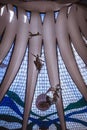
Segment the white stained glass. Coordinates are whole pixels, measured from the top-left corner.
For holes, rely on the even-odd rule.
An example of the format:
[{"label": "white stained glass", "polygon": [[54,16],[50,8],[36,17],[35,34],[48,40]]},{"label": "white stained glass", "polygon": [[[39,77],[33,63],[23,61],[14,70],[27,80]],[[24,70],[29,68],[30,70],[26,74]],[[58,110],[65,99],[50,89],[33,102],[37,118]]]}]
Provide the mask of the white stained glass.
[{"label": "white stained glass", "polygon": [[50,124],[49,130],[57,130],[57,129],[53,123],[51,126]]},{"label": "white stained glass", "polygon": [[34,125],[32,130],[39,130],[39,126],[38,125]]}]

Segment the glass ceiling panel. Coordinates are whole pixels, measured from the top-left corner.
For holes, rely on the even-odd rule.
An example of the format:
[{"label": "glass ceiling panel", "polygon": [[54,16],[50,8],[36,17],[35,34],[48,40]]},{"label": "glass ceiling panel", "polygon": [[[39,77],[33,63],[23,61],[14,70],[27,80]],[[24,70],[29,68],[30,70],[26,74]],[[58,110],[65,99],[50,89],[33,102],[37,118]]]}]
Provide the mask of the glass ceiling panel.
[{"label": "glass ceiling panel", "polygon": [[[24,107],[24,102],[26,86],[27,72],[28,51],[29,51],[27,47],[25,55],[20,68],[14,80],[4,98],[0,104],[0,126],[3,127],[4,127],[10,130],[15,129],[13,130],[20,129],[22,126],[23,115]],[[66,69],[62,59],[58,48],[57,47],[58,62],[59,68],[60,80],[62,91],[63,101],[65,118],[67,126],[67,129],[73,130],[83,130],[87,129],[87,103],[82,96],[75,85]],[[44,66],[42,68],[38,77],[37,83],[36,87],[33,101],[32,106],[30,117],[28,122],[28,126],[29,130],[33,128],[34,125],[38,125],[40,127],[48,127],[54,123],[57,129],[60,128],[60,124],[56,109],[54,104],[48,110],[44,112],[40,110],[37,109],[36,104],[36,99],[38,95],[47,91],[50,86],[47,71],[46,65],[44,62]],[[78,55],[73,47],[74,54],[80,70],[86,84],[87,84],[87,68],[80,57]],[[7,65],[8,67],[11,55],[12,54],[13,46],[12,46],[10,50],[4,60],[3,63]],[[7,68],[7,67],[0,67],[0,84],[3,79]],[[44,54],[44,48],[42,48],[42,59],[46,60],[45,59]],[[43,19],[43,14],[42,16],[42,21]],[[31,16],[28,13],[29,17]]]}]

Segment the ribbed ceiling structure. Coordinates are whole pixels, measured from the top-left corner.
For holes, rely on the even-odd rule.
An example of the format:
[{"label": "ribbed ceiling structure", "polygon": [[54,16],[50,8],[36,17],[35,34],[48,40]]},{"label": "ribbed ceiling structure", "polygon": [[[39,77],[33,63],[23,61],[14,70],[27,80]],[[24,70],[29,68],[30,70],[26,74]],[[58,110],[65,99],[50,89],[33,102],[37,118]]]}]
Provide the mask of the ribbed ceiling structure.
[{"label": "ribbed ceiling structure", "polygon": [[[50,130],[87,130],[87,28],[87,2],[84,0],[63,0],[65,1],[59,0],[10,0],[0,0],[0,130],[41,130],[45,129]],[[43,111],[37,108],[36,103],[37,99],[40,94],[44,94],[51,99],[49,109]],[[45,106],[46,104],[49,102],[45,102]],[[44,100],[43,98],[39,101]]]}]

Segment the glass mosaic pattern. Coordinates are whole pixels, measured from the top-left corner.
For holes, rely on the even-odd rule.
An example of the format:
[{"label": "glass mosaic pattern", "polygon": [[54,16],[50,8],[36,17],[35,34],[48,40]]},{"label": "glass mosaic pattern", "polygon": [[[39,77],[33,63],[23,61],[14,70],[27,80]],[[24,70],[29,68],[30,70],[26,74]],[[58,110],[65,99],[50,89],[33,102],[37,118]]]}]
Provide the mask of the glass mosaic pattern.
[{"label": "glass mosaic pattern", "polygon": [[[27,69],[27,62],[28,50],[27,48],[25,56],[22,63],[18,73],[14,80],[14,81],[11,86],[4,98],[0,104],[0,126],[4,127],[8,129],[17,129],[21,128],[22,124],[23,113],[24,107],[24,101],[26,85]],[[63,100],[65,116],[66,121],[67,125],[67,128],[71,130],[74,127],[75,130],[83,130],[87,128],[87,102],[85,101],[73,82],[70,76],[67,71],[60,55],[59,50],[58,51],[59,60],[58,62],[59,66],[60,78],[61,83]],[[36,124],[41,127],[46,125],[47,127],[53,124],[55,124],[58,128],[59,126],[59,119],[54,105],[52,105],[50,109],[44,112],[41,111],[36,108],[35,102],[38,95],[44,92],[46,92],[49,87],[49,81],[46,68],[46,65],[44,65],[38,77],[38,81],[36,87],[35,93],[32,105],[31,114],[29,120],[29,127],[31,127]],[[87,83],[87,69],[84,64],[83,62],[77,54],[78,53],[75,53],[76,59],[77,60],[81,71],[86,83]],[[6,69],[6,67],[4,68],[0,68],[0,82],[1,82],[5,73]],[[4,63],[8,65],[12,50],[12,47],[11,49],[4,61]],[[42,56],[44,60],[44,51],[42,51]]]}]

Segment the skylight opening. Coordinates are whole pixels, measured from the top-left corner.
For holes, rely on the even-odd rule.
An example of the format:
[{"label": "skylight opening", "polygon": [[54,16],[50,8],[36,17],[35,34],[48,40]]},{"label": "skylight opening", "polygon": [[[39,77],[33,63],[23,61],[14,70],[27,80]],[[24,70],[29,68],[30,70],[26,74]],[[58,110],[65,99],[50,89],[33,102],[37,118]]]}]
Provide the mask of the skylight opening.
[{"label": "skylight opening", "polygon": [[24,15],[24,23],[28,22],[27,21],[27,17],[28,16]]},{"label": "skylight opening", "polygon": [[3,6],[0,11],[0,15],[2,16],[4,12],[5,6]]},{"label": "skylight opening", "polygon": [[14,12],[11,10],[9,10],[10,15],[10,19],[9,22],[11,23],[13,19],[14,15]]}]

